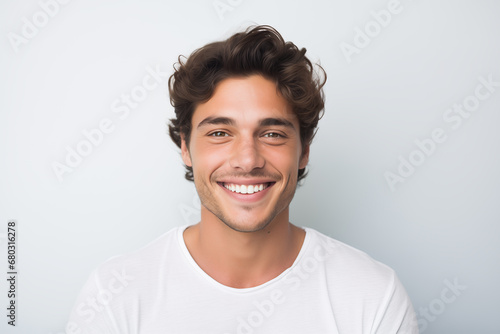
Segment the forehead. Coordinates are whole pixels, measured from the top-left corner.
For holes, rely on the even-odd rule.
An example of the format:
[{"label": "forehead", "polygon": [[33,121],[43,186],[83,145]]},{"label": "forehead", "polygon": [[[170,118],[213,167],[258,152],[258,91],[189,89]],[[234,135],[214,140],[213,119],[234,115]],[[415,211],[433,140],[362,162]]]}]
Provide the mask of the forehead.
[{"label": "forehead", "polygon": [[253,75],[246,77],[235,77],[226,79],[220,82],[217,86],[212,97],[206,102],[197,106],[193,115],[192,122],[194,128],[207,117],[227,117],[234,120],[236,124],[242,124],[257,123],[261,120],[267,118],[284,118],[297,125],[298,121],[287,101],[277,92],[276,84],[272,81],[260,75]]}]

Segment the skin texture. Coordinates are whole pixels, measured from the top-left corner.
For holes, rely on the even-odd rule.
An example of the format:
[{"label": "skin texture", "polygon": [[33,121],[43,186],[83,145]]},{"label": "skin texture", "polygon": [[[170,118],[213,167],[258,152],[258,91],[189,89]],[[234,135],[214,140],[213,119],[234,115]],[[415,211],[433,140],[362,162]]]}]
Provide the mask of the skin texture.
[{"label": "skin texture", "polygon": [[[220,283],[233,287],[241,288],[259,285],[275,277],[292,265],[301,248],[305,234],[303,230],[289,223],[289,206],[296,190],[298,169],[307,166],[309,147],[302,151],[298,120],[285,100],[277,93],[275,83],[259,75],[230,78],[219,83],[211,99],[197,107],[192,118],[192,129],[189,148],[182,139],[181,151],[184,164],[193,167],[195,185],[201,201],[201,222],[185,230],[184,237],[187,247],[194,259],[205,272]],[[245,184],[264,184],[269,186],[263,191],[248,195],[234,193],[223,187],[224,183]]]}]

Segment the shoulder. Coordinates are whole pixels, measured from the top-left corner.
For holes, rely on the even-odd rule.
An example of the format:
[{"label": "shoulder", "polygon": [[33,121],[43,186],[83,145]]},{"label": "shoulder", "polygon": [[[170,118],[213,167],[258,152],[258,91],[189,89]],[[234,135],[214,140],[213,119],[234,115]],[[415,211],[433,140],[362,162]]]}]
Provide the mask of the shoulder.
[{"label": "shoulder", "polygon": [[[172,263],[171,259],[177,259],[178,237],[182,227],[176,227],[167,232],[140,249],[130,253],[112,257],[93,270],[79,294],[71,313],[69,323],[72,327],[80,330],[84,333],[111,332],[115,333],[126,332],[121,326],[137,319],[128,317],[131,310],[142,308],[140,302],[141,298],[153,296],[157,292],[154,288],[158,282],[159,273]],[[126,309],[121,305],[130,305]]]},{"label": "shoulder", "polygon": [[169,266],[175,264],[179,256],[178,247],[178,237],[182,227],[175,227],[157,238],[141,248],[132,252],[120,255],[114,256],[105,261],[95,268],[88,279],[83,291],[84,294],[109,293],[114,297],[118,294],[122,295],[131,295],[142,294],[144,289],[148,286],[154,283],[154,279]]},{"label": "shoulder", "polygon": [[348,323],[354,315],[359,315],[365,322],[373,325],[377,333],[417,333],[416,320],[412,305],[408,295],[393,269],[386,265],[374,259],[364,252],[312,229],[306,229],[310,236],[310,240],[306,254],[302,261],[302,266],[307,266],[306,261],[313,259],[322,263],[320,277],[327,288],[325,293],[329,295],[332,309],[338,310],[341,315],[349,308]]},{"label": "shoulder", "polygon": [[171,256],[178,246],[178,236],[183,227],[174,227],[160,236],[139,249],[131,252],[111,257],[96,268],[94,273],[100,276],[106,275],[108,276],[112,275],[112,272],[121,268],[128,268],[128,270],[136,272],[147,272],[155,267],[167,257]]},{"label": "shoulder", "polygon": [[307,233],[310,234],[310,247],[309,251],[317,254],[322,252],[326,255],[324,257],[326,261],[336,263],[334,264],[344,266],[348,269],[359,271],[369,271],[392,272],[392,269],[386,265],[374,259],[366,253],[358,249],[324,234],[312,228],[306,228]]},{"label": "shoulder", "polygon": [[[314,229],[308,228],[306,230],[310,237],[308,248],[303,261],[308,262],[307,257],[316,259],[322,263],[322,267],[326,275],[331,278],[331,282],[341,286],[364,290],[368,289],[381,291],[386,290],[395,284],[397,278],[393,269],[386,265],[374,259],[366,253],[362,251],[326,235]],[[310,263],[313,260],[309,259]]]}]

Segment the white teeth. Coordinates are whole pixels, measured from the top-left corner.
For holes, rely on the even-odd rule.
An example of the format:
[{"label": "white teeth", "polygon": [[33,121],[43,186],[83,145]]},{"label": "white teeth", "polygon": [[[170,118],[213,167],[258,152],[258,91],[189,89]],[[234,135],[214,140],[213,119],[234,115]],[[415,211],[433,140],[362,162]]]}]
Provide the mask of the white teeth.
[{"label": "white teeth", "polygon": [[263,190],[267,188],[267,184],[244,185],[243,185],[223,183],[224,187],[229,190],[233,192],[244,194],[253,194]]}]

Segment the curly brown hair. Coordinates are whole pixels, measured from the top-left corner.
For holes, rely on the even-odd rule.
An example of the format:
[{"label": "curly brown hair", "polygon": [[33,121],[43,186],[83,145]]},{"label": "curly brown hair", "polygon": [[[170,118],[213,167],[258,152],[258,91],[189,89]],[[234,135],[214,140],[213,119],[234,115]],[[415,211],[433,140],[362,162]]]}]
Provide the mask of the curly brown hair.
[{"label": "curly brown hair", "polygon": [[[245,32],[236,33],[226,40],[208,44],[196,50],[184,62],[179,55],[175,68],[175,72],[170,77],[168,83],[169,87],[170,101],[175,110],[176,118],[170,119],[169,132],[171,138],[177,146],[181,148],[181,137],[185,138],[186,144],[189,148],[191,128],[191,120],[197,105],[206,102],[211,98],[218,83],[227,78],[259,74],[276,83],[277,91],[289,104],[299,120],[302,149],[311,143],[316,131],[317,124],[324,111],[324,95],[322,89],[326,81],[326,73],[320,65],[316,64],[322,76],[315,72],[312,63],[305,55],[306,48],[299,49],[293,42],[285,42],[279,32],[270,26],[262,25],[248,28]],[[193,181],[193,167],[186,166],[185,176],[187,180]],[[298,181],[302,180],[307,174],[304,167],[298,171]]]}]

